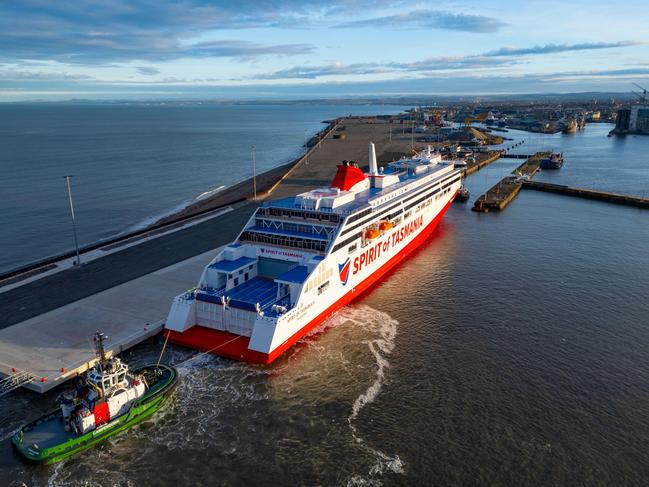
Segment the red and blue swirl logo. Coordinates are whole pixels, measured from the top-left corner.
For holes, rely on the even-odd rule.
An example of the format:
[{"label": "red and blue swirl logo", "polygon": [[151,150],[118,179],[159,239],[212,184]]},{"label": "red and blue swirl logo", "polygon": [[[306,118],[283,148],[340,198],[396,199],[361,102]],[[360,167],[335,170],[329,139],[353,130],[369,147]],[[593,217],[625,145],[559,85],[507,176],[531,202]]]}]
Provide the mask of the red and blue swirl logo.
[{"label": "red and blue swirl logo", "polygon": [[349,277],[350,272],[350,259],[349,256],[343,264],[338,264],[339,272],[339,276],[343,286],[346,285]]}]

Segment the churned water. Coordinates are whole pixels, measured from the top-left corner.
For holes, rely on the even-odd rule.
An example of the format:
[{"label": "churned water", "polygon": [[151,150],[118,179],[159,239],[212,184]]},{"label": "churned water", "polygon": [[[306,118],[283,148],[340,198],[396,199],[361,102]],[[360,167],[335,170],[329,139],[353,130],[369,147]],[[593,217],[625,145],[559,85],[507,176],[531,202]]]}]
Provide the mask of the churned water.
[{"label": "churned water", "polygon": [[[475,214],[468,205],[454,204],[431,239],[354,304],[342,310],[270,367],[258,367],[205,356],[194,359],[192,351],[171,346],[166,359],[179,366],[181,378],[175,401],[154,419],[100,447],[52,468],[25,467],[13,457],[7,439],[21,423],[47,409],[54,393],[41,398],[24,391],[0,399],[0,476],[9,484],[72,486],[89,485],[405,485],[646,485],[649,474],[649,253],[649,213],[642,210],[524,190],[503,213]],[[610,126],[592,125],[576,136],[539,137],[510,131],[509,137],[526,139],[520,151],[544,149],[564,150],[567,162],[561,171],[541,173],[537,178],[637,194],[649,184],[649,138],[631,137],[621,140],[605,138]],[[474,198],[521,162],[503,159],[466,180]],[[125,358],[133,363],[156,360],[160,345],[147,344],[132,349]]]}]

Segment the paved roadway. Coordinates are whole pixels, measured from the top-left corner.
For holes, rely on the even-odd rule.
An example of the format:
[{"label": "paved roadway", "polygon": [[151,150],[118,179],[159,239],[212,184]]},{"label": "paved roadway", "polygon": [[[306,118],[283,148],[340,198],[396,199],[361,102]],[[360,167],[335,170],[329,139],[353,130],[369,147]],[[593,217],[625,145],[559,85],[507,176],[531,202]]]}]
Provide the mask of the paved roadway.
[{"label": "paved roadway", "polygon": [[92,261],[77,268],[73,268],[42,278],[0,294],[0,329],[4,328],[126,282],[160,269],[221,246],[233,240],[256,207],[255,202],[245,202],[234,206],[233,211],[221,216],[122,250]]}]

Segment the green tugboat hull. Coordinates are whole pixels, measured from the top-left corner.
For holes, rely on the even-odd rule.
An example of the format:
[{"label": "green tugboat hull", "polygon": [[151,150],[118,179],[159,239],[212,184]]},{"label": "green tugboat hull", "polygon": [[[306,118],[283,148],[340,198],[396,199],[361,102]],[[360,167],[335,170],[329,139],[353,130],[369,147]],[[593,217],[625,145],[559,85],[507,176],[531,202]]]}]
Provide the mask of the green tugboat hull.
[{"label": "green tugboat hull", "polygon": [[[82,435],[76,435],[64,430],[61,410],[57,410],[45,415],[33,422],[26,425],[12,437],[12,444],[19,455],[28,462],[43,464],[52,464],[63,460],[94,446],[147,419],[163,406],[175,388],[177,380],[177,370],[169,365],[161,364],[157,367],[162,371],[162,377],[149,388],[146,393],[133,404],[127,412],[96,429]],[[145,373],[152,370],[157,366],[149,365],[132,370],[136,373]]]}]

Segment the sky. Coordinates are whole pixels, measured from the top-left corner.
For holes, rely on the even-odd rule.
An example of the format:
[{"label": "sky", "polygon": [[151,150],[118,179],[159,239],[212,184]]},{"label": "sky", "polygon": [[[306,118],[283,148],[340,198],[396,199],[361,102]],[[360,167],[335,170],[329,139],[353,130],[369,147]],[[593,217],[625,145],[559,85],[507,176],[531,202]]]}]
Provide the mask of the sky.
[{"label": "sky", "polygon": [[459,95],[585,92],[592,91],[630,92],[638,89],[633,83],[649,88],[649,1],[626,0],[622,2],[569,0],[464,1],[316,0],[207,1],[203,0],[11,0],[0,2],[0,101],[90,99],[280,99],[431,95]]}]

